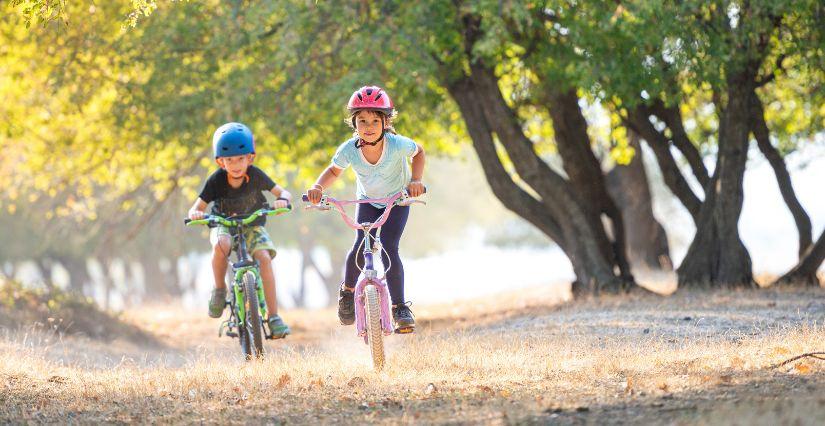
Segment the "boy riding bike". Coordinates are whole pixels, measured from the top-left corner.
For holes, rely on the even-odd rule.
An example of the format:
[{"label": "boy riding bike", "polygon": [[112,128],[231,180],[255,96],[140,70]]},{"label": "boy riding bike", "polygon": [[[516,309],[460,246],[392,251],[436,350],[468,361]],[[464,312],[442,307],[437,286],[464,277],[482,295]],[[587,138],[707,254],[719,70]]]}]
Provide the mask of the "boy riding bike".
[{"label": "boy riding bike", "polygon": [[[226,123],[215,131],[213,137],[213,151],[215,160],[220,168],[209,176],[198,198],[189,211],[188,217],[193,220],[203,219],[208,203],[213,203],[212,214],[225,217],[250,214],[259,209],[268,207],[263,191],[267,191],[278,197],[272,207],[276,209],[289,207],[291,203],[291,194],[277,184],[262,170],[252,165],[255,155],[254,139],[251,130],[241,123]],[[273,338],[283,338],[291,331],[277,313],[276,285],[272,264],[276,251],[273,243],[264,227],[267,218],[259,217],[244,231],[250,252],[259,265],[264,289],[264,297],[269,315],[268,322]],[[227,290],[225,280],[228,265],[227,261],[231,250],[235,249],[230,229],[219,225],[211,229],[210,238],[213,248],[212,263],[215,285],[209,303],[209,317],[220,318],[225,308]]]},{"label": "boy riding bike", "polygon": [[[422,180],[425,162],[425,156],[423,148],[407,137],[396,134],[392,126],[392,120],[396,115],[393,104],[387,93],[377,86],[365,86],[354,92],[347,105],[349,116],[348,124],[354,129],[354,137],[340,145],[331,162],[306,194],[310,202],[316,204],[320,201],[324,190],[336,180],[345,168],[351,166],[356,173],[357,199],[384,198],[393,195],[406,188],[410,196],[417,197],[426,192]],[[396,331],[413,332],[415,325],[414,318],[404,298],[404,270],[399,254],[399,242],[409,215],[409,206],[399,206],[392,209],[381,230],[380,239],[383,247],[382,260],[384,265],[393,265],[387,273],[387,278],[392,306],[392,314]],[[344,281],[339,291],[338,317],[342,325],[349,325],[355,323],[354,289],[360,272],[355,261],[362,256],[364,231],[360,229],[346,260]],[[386,205],[365,203],[357,205],[357,223],[374,222],[385,212]]]}]

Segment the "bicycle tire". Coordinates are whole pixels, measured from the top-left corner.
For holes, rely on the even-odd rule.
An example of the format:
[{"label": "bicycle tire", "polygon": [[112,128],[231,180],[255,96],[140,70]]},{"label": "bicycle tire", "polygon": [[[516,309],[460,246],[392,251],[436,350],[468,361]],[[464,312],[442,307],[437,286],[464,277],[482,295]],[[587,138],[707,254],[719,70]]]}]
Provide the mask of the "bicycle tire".
[{"label": "bicycle tire", "polygon": [[377,289],[375,285],[369,284],[364,287],[366,319],[368,342],[373,362],[374,368],[379,371],[383,369],[385,362],[385,357],[383,337],[384,337],[381,321],[380,304],[380,298]]},{"label": "bicycle tire", "polygon": [[251,272],[246,272],[243,277],[244,300],[245,304],[246,318],[245,324],[248,332],[251,352],[246,355],[258,358],[262,358],[264,354],[263,345],[263,327],[257,292],[257,280],[255,275]]},{"label": "bicycle tire", "polygon": [[246,359],[249,360],[253,358],[252,347],[250,343],[250,337],[246,326],[239,324],[238,327],[238,336],[242,351]]}]

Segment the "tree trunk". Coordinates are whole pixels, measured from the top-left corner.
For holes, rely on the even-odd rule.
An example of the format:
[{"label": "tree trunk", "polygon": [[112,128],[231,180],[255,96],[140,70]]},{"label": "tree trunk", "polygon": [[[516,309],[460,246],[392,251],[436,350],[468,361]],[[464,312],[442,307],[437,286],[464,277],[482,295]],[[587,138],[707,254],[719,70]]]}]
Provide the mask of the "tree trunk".
[{"label": "tree trunk", "polygon": [[[448,85],[448,90],[458,105],[487,179],[495,196],[509,209],[525,219],[554,240],[569,258],[577,278],[573,288],[574,293],[596,293],[602,288],[617,289],[620,283],[607,260],[603,257],[580,207],[571,195],[563,192],[567,184],[558,174],[547,181],[542,180],[542,172],[538,168],[545,165],[528,145],[529,151],[512,147],[508,150],[520,176],[536,191],[547,193],[551,186],[559,196],[542,197],[540,202],[514,182],[502,164],[495,147],[492,128],[488,121],[491,114],[481,106],[489,100],[481,98],[479,88],[466,76]],[[498,134],[502,141],[512,134]],[[581,234],[576,231],[585,228]]]},{"label": "tree trunk", "polygon": [[[298,236],[299,248],[301,256],[299,287],[293,297],[296,307],[305,307],[306,284],[307,270],[311,268],[318,270],[312,257],[312,252],[313,242],[308,234],[308,229],[303,227]],[[303,232],[305,229],[307,232]]]},{"label": "tree trunk", "polygon": [[607,188],[613,198],[621,209],[627,232],[628,257],[631,265],[636,269],[649,270],[673,270],[672,262],[670,257],[667,236],[664,229],[653,215],[652,200],[648,180],[644,166],[641,147],[638,136],[635,132],[628,130],[629,141],[636,153],[630,163],[626,165],[616,165],[606,176]]},{"label": "tree trunk", "polygon": [[807,249],[796,266],[778,280],[777,283],[788,284],[800,283],[812,286],[821,286],[817,277],[817,271],[825,259],[825,232],[824,230],[815,243]]},{"label": "tree trunk", "polygon": [[773,168],[781,194],[793,217],[797,228],[799,241],[798,253],[801,258],[812,243],[812,224],[808,215],[797,198],[784,159],[771,143],[769,130],[766,123],[762,103],[755,91],[750,93],[751,111],[751,121],[752,131],[758,147]]},{"label": "tree trunk", "polygon": [[52,279],[53,260],[41,257],[39,257],[34,260],[34,263],[38,270],[42,278],[44,286],[46,287],[47,291],[55,291],[55,285]]},{"label": "tree trunk", "polygon": [[89,275],[85,259],[78,259],[71,256],[61,256],[57,259],[66,269],[69,275],[69,290],[79,295],[83,295],[85,286],[90,280],[90,275]]},{"label": "tree trunk", "polygon": [[628,110],[628,116],[625,122],[629,130],[633,131],[643,138],[656,156],[665,184],[687,209],[696,224],[703,203],[691,188],[678,166],[670,151],[670,142],[667,137],[656,129],[650,121],[650,111],[642,104]]},{"label": "tree trunk", "polygon": [[751,64],[743,70],[728,75],[727,86],[728,101],[720,124],[719,137],[719,151],[714,175],[705,191],[706,197],[699,214],[696,234],[678,271],[680,287],[706,286],[727,287],[751,287],[755,285],[752,278],[751,259],[738,234],[738,221],[741,213],[743,200],[743,182],[748,146],[750,110],[749,94],[754,88],[755,65]]},{"label": "tree trunk", "polygon": [[605,256],[612,260],[618,267],[624,280],[631,283],[633,280],[626,254],[626,242],[624,222],[621,212],[608,192],[600,164],[592,150],[587,128],[587,123],[581,111],[575,89],[561,91],[547,87],[545,93],[553,124],[557,148],[563,160],[563,165],[572,185],[581,197],[591,225],[595,229],[603,229],[601,214],[605,214],[611,220],[613,240]]},{"label": "tree trunk", "polygon": [[343,280],[344,266],[346,259],[346,252],[341,250],[330,250],[330,259],[332,270],[328,275],[323,274],[321,270],[313,263],[314,266],[317,273],[324,279],[329,296],[329,305],[332,306],[337,304],[338,293]]},{"label": "tree trunk", "polygon": [[[146,299],[155,300],[163,300],[171,296],[180,296],[184,293],[184,289],[179,286],[176,279],[171,278],[176,270],[170,267],[168,271],[163,271],[160,266],[160,259],[145,253],[141,258],[141,262],[144,272]],[[193,277],[191,281],[194,282],[197,277]]]}]

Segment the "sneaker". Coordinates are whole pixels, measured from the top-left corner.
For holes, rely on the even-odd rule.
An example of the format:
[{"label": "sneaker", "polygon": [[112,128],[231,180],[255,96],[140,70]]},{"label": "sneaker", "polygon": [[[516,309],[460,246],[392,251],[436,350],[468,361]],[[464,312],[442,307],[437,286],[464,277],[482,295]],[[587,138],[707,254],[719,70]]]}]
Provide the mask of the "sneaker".
[{"label": "sneaker", "polygon": [[208,313],[210,317],[215,318],[220,318],[223,314],[224,309],[226,305],[227,288],[214,288],[211,294],[211,297],[209,301],[209,306]]},{"label": "sneaker", "polygon": [[283,338],[290,333],[290,329],[288,325],[284,323],[280,316],[276,314],[268,318],[268,324],[272,339],[278,339]]},{"label": "sneaker", "polygon": [[355,316],[354,295],[353,291],[346,290],[342,287],[339,291],[338,306],[338,314],[339,320],[342,325],[352,325],[355,321]]},{"label": "sneaker", "polygon": [[403,334],[413,332],[415,328],[415,322],[414,317],[409,307],[410,302],[394,305],[392,309],[393,320],[395,324],[395,332]]}]

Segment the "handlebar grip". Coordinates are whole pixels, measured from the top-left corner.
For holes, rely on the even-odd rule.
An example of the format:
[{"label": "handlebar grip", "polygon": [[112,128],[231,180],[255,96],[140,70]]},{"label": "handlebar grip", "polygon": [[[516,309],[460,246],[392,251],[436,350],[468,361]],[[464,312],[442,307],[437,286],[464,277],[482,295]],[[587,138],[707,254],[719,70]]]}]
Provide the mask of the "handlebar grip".
[{"label": "handlebar grip", "polygon": [[184,220],[184,224],[186,225],[192,221],[192,219],[186,218]]}]

